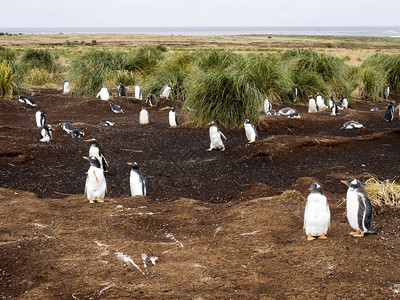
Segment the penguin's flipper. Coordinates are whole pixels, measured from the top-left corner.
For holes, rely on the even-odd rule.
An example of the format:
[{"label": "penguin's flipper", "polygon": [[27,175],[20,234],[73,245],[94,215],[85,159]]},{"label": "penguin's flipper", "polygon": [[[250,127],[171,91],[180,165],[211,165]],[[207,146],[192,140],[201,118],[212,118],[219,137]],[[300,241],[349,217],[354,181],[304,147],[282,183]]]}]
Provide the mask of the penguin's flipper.
[{"label": "penguin's flipper", "polygon": [[105,158],[103,154],[101,154],[102,163],[104,171],[108,170],[109,168],[109,164]]},{"label": "penguin's flipper", "polygon": [[219,130],[218,131],[222,137],[226,140],[227,140],[226,136]]},{"label": "penguin's flipper", "polygon": [[178,117],[176,113],[175,115],[175,121],[177,126],[179,126]]}]

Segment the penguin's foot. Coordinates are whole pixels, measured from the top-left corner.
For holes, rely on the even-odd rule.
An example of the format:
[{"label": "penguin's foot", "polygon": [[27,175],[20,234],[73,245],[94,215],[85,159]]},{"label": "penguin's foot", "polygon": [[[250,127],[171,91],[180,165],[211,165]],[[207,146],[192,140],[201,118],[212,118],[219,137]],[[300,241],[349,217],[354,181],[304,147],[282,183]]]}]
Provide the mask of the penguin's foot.
[{"label": "penguin's foot", "polygon": [[315,237],[310,234],[308,234],[307,240],[309,241],[317,239]]},{"label": "penguin's foot", "polygon": [[363,237],[364,235],[364,233],[359,231],[355,232],[354,231],[352,235],[351,233],[352,236],[357,237]]},{"label": "penguin's foot", "polygon": [[94,203],[93,199],[89,199],[89,203]]},{"label": "penguin's foot", "polygon": [[220,150],[221,151],[225,151],[225,147]]},{"label": "penguin's foot", "polygon": [[327,239],[326,235],[325,234],[324,232],[322,235],[317,238],[322,239]]},{"label": "penguin's foot", "polygon": [[250,144],[254,142],[255,141],[249,141],[246,143]]},{"label": "penguin's foot", "polygon": [[98,203],[103,203],[104,201],[104,200],[100,198],[100,199],[97,200]]},{"label": "penguin's foot", "polygon": [[214,148],[211,148],[207,149],[207,151],[212,151],[213,149]]}]

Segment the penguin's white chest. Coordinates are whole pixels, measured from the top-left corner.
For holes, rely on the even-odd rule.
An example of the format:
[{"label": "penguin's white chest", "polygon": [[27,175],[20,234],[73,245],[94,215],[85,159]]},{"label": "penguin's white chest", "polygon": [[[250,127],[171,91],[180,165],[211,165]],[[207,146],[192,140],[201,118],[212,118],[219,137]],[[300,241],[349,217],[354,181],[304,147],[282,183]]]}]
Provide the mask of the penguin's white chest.
[{"label": "penguin's white chest", "polygon": [[176,113],[171,111],[169,113],[169,123],[171,127],[175,127],[177,126],[176,121]]},{"label": "penguin's white chest", "polygon": [[168,85],[162,92],[161,97],[168,98],[170,93],[171,89]]},{"label": "penguin's white chest", "polygon": [[109,100],[109,93],[107,89],[108,88],[102,88],[100,92],[100,96],[101,100]]},{"label": "penguin's white chest", "polygon": [[326,197],[320,194],[310,194],[307,199],[306,209],[304,215],[304,229],[307,235],[310,234],[313,236],[319,236],[323,234],[326,234],[329,228],[330,222],[330,212]]},{"label": "penguin's white chest", "polygon": [[246,135],[246,139],[247,137],[248,141],[250,141],[254,142],[256,139],[256,134],[251,124],[244,124],[245,131]]},{"label": "penguin's white chest", "polygon": [[92,166],[91,166],[88,171],[87,180],[86,178],[85,192],[88,200],[89,199],[97,200],[105,198],[104,197],[106,192],[106,181],[104,175],[103,169]]},{"label": "penguin's white chest", "polygon": [[135,89],[135,98],[142,100],[142,95],[140,86],[136,86]]},{"label": "penguin's white chest", "polygon": [[41,142],[50,142],[52,140],[52,136],[50,131],[49,133],[46,129],[42,128],[40,133],[41,135],[40,143]]},{"label": "penguin's white chest", "polygon": [[213,126],[211,126],[209,131],[211,146],[211,148],[219,149],[224,148],[224,144],[223,144],[221,136],[217,128]]},{"label": "penguin's white chest", "polygon": [[149,124],[149,120],[148,113],[146,110],[143,110],[140,112],[139,123],[144,125]]},{"label": "penguin's white chest", "polygon": [[130,184],[131,196],[143,196],[143,184],[140,178],[139,174],[132,170],[131,169],[130,176]]},{"label": "penguin's white chest", "polygon": [[348,190],[347,195],[347,201],[346,205],[347,213],[347,218],[349,223],[352,228],[356,230],[360,230],[358,223],[359,202],[357,192],[355,191]]},{"label": "penguin's white chest", "polygon": [[264,103],[264,112],[266,113],[271,110],[272,110],[272,106],[268,99],[266,99]]},{"label": "penguin's white chest", "polygon": [[65,94],[69,93],[70,89],[70,87],[69,82],[65,82],[63,88],[63,93]]},{"label": "penguin's white chest", "polygon": [[37,127],[41,127],[45,124],[41,124],[43,123],[42,121],[42,117],[41,112],[38,111],[35,115],[36,123]]},{"label": "penguin's white chest", "polygon": [[323,96],[317,96],[316,100],[318,108],[321,109],[326,107],[325,103],[322,97]]},{"label": "penguin's white chest", "polygon": [[311,112],[317,112],[317,110],[316,101],[314,99],[310,99],[309,102],[309,108],[308,112],[310,113]]}]

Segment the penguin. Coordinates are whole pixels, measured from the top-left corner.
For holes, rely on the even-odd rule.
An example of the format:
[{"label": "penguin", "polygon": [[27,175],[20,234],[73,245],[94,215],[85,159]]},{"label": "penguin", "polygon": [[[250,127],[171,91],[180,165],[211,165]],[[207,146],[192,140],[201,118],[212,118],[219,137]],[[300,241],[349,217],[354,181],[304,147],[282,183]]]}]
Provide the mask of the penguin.
[{"label": "penguin", "polygon": [[26,96],[18,96],[18,100],[19,102],[27,104],[33,107],[37,107],[37,105],[34,100],[30,97]]},{"label": "penguin", "polygon": [[394,101],[391,101],[387,107],[385,113],[385,121],[390,122],[388,121],[393,121],[394,117]]},{"label": "penguin", "polygon": [[355,237],[363,237],[365,233],[369,233],[376,234],[374,230],[371,226],[372,210],[372,206],[368,197],[367,193],[365,189],[362,185],[359,180],[353,179],[340,181],[348,186],[346,201],[347,218],[351,227],[357,231],[349,234]]},{"label": "penguin", "polygon": [[96,98],[98,98],[100,97],[101,101],[102,100],[108,101],[110,97],[109,98],[109,94],[108,90],[104,84],[101,89],[97,95],[96,94]]},{"label": "penguin", "polygon": [[264,102],[264,113],[267,114],[268,114],[268,112],[272,110],[272,106],[271,102],[270,102],[268,97],[267,96]]},{"label": "penguin", "polygon": [[250,121],[249,119],[246,119],[244,123],[244,127],[246,136],[247,139],[249,144],[255,142],[257,139],[258,141],[258,136],[257,131],[255,127]]},{"label": "penguin", "polygon": [[215,123],[216,122],[211,122],[206,125],[209,125],[210,147],[207,151],[211,151],[214,149],[220,150],[221,151],[225,151],[225,147],[222,141],[221,136],[226,140],[228,140],[227,139],[223,133],[219,130]]},{"label": "penguin", "polygon": [[379,111],[379,108],[377,107],[373,107],[369,110],[372,111]]},{"label": "penguin", "polygon": [[312,95],[310,95],[309,98],[309,105],[308,112],[311,113],[319,111],[317,109],[317,107],[316,102]]},{"label": "penguin", "polygon": [[383,93],[384,94],[384,98],[387,99],[389,99],[390,89],[388,84],[386,82]]},{"label": "penguin", "polygon": [[169,97],[170,91],[174,89],[169,85],[168,84],[164,86],[161,92],[160,97],[161,98],[163,98],[168,99]]},{"label": "penguin", "polygon": [[128,162],[127,164],[131,166],[130,177],[130,185],[131,195],[132,197],[137,196],[146,196],[148,195],[147,188],[147,182],[140,170],[139,165],[135,162]]},{"label": "penguin", "polygon": [[179,126],[177,113],[176,112],[174,107],[171,107],[169,114],[169,121],[170,127],[175,127]]},{"label": "penguin", "polygon": [[280,115],[280,113],[275,111],[276,110],[270,110],[265,114],[270,115]]},{"label": "penguin", "polygon": [[107,161],[104,156],[104,155],[96,138],[91,138],[83,141],[91,144],[89,151],[89,157],[91,157],[92,156],[97,158],[100,164],[100,167],[103,168],[104,172],[107,172],[109,168],[109,165]]},{"label": "penguin", "polygon": [[295,111],[291,113],[288,117],[289,118],[295,118],[300,119],[301,117],[301,115],[297,112],[299,111]]},{"label": "penguin", "polygon": [[141,87],[138,83],[135,87],[135,98],[141,100],[143,100],[142,88]]},{"label": "penguin", "polygon": [[103,126],[107,127],[110,126],[114,126],[115,122],[109,119],[103,119],[100,121],[100,125]]},{"label": "penguin", "polygon": [[120,96],[126,96],[127,94],[126,95],[126,90],[125,86],[121,83],[119,83],[118,94]]},{"label": "penguin", "polygon": [[140,113],[139,120],[139,124],[144,125],[148,125],[149,123],[149,117],[147,109],[144,107],[143,107]]},{"label": "penguin", "polygon": [[68,80],[65,80],[63,86],[63,94],[68,94],[70,91],[70,84]]},{"label": "penguin", "polygon": [[110,105],[111,110],[115,113],[124,113],[124,112],[119,105],[113,103],[111,104]]},{"label": "penguin", "polygon": [[332,95],[327,96],[329,97],[329,108],[332,112],[332,107],[334,106],[335,102]]},{"label": "penguin", "polygon": [[278,114],[281,115],[289,116],[294,113],[298,111],[289,107],[285,107],[287,108],[283,108],[278,111]]},{"label": "penguin", "polygon": [[83,131],[79,128],[75,127],[74,128],[71,133],[71,137],[75,138],[79,138],[84,136],[85,135]]},{"label": "penguin", "polygon": [[348,121],[342,125],[341,129],[359,129],[364,127],[363,125],[355,121]]},{"label": "penguin", "polygon": [[38,110],[35,115],[36,123],[37,127],[43,127],[46,122],[46,115],[44,111],[40,110]]},{"label": "penguin", "polygon": [[107,190],[106,181],[103,169],[101,168],[99,160],[93,156],[88,157],[84,156],[83,159],[89,160],[90,167],[87,173],[86,181],[85,186],[85,194],[90,203],[94,203],[94,201],[99,202],[104,202],[104,197]]},{"label": "penguin", "polygon": [[298,90],[296,85],[294,85],[290,93],[289,94],[289,100],[293,102],[296,102],[298,93]]},{"label": "penguin", "polygon": [[333,98],[334,97],[330,95],[329,98],[329,107],[331,111],[331,115],[341,115],[338,112],[338,106],[335,102]]},{"label": "penguin", "polygon": [[320,239],[327,239],[326,235],[328,230],[330,226],[330,211],[326,196],[324,195],[321,186],[317,183],[313,183],[309,189],[311,192],[307,198],[307,200],[304,215],[304,224],[303,228],[308,236],[307,240],[314,240],[316,236]]},{"label": "penguin", "polygon": [[318,110],[322,110],[327,108],[327,105],[326,107],[325,102],[323,98],[320,93],[317,93],[316,96],[316,102]]},{"label": "penguin", "polygon": [[49,142],[53,140],[52,134],[52,130],[53,130],[51,126],[50,125],[45,123],[41,129],[40,132],[40,142]]},{"label": "penguin", "polygon": [[157,103],[158,101],[155,95],[154,94],[150,94],[147,96],[146,103],[147,103],[152,107],[157,107]]},{"label": "penguin", "polygon": [[342,108],[348,108],[349,106],[349,105],[348,101],[346,97],[342,97],[340,101],[340,104]]},{"label": "penguin", "polygon": [[61,122],[63,123],[59,123],[58,126],[59,127],[67,133],[70,134],[75,128],[71,123],[67,122]]}]

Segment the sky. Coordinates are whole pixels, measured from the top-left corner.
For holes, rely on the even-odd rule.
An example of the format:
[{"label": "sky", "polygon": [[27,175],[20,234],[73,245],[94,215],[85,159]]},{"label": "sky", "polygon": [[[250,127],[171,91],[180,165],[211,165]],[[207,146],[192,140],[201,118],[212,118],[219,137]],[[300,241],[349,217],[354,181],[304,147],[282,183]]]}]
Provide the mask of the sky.
[{"label": "sky", "polygon": [[184,27],[207,26],[349,26],[400,26],[400,0],[255,0],[139,0],[63,0],[0,0],[0,7],[2,11],[0,22],[0,27],[6,28],[13,27]]}]

